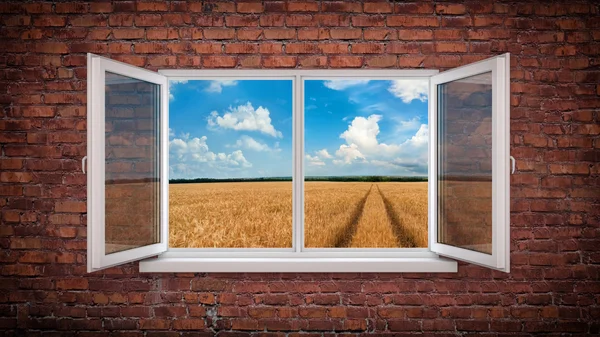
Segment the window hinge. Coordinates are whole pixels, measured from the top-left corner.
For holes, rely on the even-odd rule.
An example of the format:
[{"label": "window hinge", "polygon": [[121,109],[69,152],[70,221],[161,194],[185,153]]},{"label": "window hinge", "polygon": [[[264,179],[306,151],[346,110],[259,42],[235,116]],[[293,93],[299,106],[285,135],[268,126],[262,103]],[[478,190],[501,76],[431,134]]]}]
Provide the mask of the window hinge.
[{"label": "window hinge", "polygon": [[86,162],[87,156],[84,156],[81,161],[82,163],[82,170],[83,174],[86,174]]}]

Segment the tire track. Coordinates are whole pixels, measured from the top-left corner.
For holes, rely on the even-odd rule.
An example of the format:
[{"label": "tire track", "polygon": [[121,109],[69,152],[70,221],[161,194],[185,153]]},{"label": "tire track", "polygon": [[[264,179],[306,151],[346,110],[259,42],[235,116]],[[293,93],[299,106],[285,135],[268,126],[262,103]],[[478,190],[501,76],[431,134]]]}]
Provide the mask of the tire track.
[{"label": "tire track", "polygon": [[356,206],[349,221],[346,224],[342,233],[337,239],[334,245],[337,248],[348,247],[352,239],[356,232],[358,225],[363,213],[366,201],[370,194],[373,186],[373,183],[363,198],[359,202]]},{"label": "tire track", "polygon": [[412,248],[417,247],[416,240],[412,234],[404,228],[401,221],[394,210],[391,203],[385,196],[381,191],[377,184],[376,186],[377,190],[384,202],[385,208],[389,222],[392,227],[392,230],[398,242],[400,248]]},{"label": "tire track", "polygon": [[373,190],[366,200],[363,212],[358,222],[356,231],[349,244],[350,248],[394,248],[398,247],[398,242],[390,224],[390,221],[387,215],[384,202],[380,194]]}]

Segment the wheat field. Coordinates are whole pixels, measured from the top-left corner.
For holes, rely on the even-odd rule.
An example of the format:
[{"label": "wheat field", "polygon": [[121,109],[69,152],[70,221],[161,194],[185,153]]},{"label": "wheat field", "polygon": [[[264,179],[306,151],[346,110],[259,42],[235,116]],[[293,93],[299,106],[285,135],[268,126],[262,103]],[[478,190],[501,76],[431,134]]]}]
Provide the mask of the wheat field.
[{"label": "wheat field", "polygon": [[396,217],[397,225],[405,231],[408,235],[399,234],[405,242],[403,245],[417,247],[428,247],[428,203],[427,182],[390,182],[378,185],[386,202],[391,209],[390,213]]},{"label": "wheat field", "polygon": [[[427,183],[357,182],[305,182],[305,247],[310,248],[372,248],[427,247]],[[292,182],[242,182],[234,183],[170,184],[169,228],[170,247],[181,248],[277,248],[292,247]]]},{"label": "wheat field", "polygon": [[169,247],[180,248],[257,248],[292,247],[292,182],[242,182],[237,183],[173,184],[169,185]]}]

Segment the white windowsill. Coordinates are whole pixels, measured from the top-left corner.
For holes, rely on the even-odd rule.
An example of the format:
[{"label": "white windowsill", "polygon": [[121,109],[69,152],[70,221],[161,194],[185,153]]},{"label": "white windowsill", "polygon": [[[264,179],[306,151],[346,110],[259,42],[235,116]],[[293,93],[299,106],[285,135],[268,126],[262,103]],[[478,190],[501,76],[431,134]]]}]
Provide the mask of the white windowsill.
[{"label": "white windowsill", "polygon": [[197,272],[232,272],[249,273],[253,272],[260,273],[293,273],[300,272],[333,273],[377,272],[382,273],[389,272],[393,273],[404,272],[426,272],[430,273],[447,272],[457,272],[457,261],[439,257],[380,257],[376,258],[370,257],[361,258],[325,257],[320,258],[312,257],[247,257],[243,258],[219,257],[200,258],[196,257],[159,257],[139,262],[139,272],[155,273],[162,272],[178,272],[182,273]]}]

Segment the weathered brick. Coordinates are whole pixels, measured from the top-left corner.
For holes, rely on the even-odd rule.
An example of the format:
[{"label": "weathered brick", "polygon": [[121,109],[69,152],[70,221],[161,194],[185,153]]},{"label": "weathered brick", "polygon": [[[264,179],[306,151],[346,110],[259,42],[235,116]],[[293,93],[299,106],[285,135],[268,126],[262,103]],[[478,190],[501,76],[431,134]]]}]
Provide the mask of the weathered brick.
[{"label": "weathered brick", "polygon": [[[0,178],[0,275],[0,328],[9,331],[32,331],[49,335],[72,335],[174,336],[191,332],[203,336],[307,336],[365,334],[488,335],[592,335],[597,333],[597,286],[588,280],[598,279],[597,227],[600,130],[597,110],[600,93],[597,6],[589,2],[565,3],[554,1],[539,3],[521,2],[313,1],[75,1],[0,2],[0,29],[3,37],[0,64]],[[86,175],[81,173],[80,160],[86,151],[86,52],[96,53],[125,63],[154,70],[161,68],[365,68],[450,69],[506,52],[511,52],[511,153],[516,159],[517,172],[511,176],[511,271],[509,275],[461,262],[458,274],[204,274],[140,275],[135,262],[89,274],[86,270],[87,254]],[[382,112],[381,133],[395,123]],[[116,151],[117,156],[137,156],[136,151]]]}]

